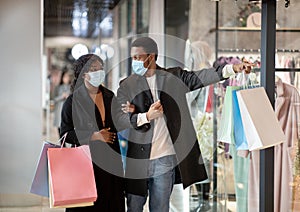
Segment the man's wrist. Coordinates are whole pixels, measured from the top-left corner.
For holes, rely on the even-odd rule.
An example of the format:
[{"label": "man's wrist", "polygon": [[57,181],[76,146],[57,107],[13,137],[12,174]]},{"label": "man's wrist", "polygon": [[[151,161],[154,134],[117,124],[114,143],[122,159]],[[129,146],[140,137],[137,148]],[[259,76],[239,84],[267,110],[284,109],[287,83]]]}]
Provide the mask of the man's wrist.
[{"label": "man's wrist", "polygon": [[146,123],[149,123],[150,122],[147,117],[147,113],[139,113],[138,115],[137,122],[137,126],[141,126]]},{"label": "man's wrist", "polygon": [[226,65],[225,65],[222,71],[222,75],[224,78],[228,78],[235,75],[236,73],[233,68],[233,65],[232,64],[228,64]]}]

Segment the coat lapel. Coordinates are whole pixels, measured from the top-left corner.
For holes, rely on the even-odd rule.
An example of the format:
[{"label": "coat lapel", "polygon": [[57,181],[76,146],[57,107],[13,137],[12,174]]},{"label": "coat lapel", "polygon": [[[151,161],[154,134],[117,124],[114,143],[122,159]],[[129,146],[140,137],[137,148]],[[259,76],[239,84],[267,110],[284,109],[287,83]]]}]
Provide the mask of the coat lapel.
[{"label": "coat lapel", "polygon": [[[111,113],[111,101],[112,97],[110,93],[105,89],[107,88],[101,87],[101,89],[103,93],[103,98],[105,109],[105,127],[110,125],[111,119],[110,121]],[[100,115],[101,117],[101,114]]]},{"label": "coat lapel", "polygon": [[[145,77],[136,75],[137,78],[136,81],[139,85],[138,88],[141,89],[139,93],[143,92],[143,94],[144,92],[151,101],[151,105],[154,101],[147,81]],[[167,72],[163,70],[159,67],[158,68],[157,72],[156,70],[157,77],[156,75],[156,79],[158,94],[158,98],[160,98],[160,94],[161,92],[164,88],[164,83],[166,75]]]},{"label": "coat lapel", "polygon": [[[83,85],[77,89],[75,93],[74,91],[74,95],[73,99],[75,96],[77,106],[82,108],[83,109],[79,111],[86,111],[87,114],[89,118],[88,120],[91,120],[86,124],[91,125],[97,127],[97,129],[102,129],[103,127],[102,121],[96,121],[98,120],[102,120],[101,117],[100,113],[97,109],[96,111],[96,105],[90,97],[84,85]],[[104,98],[104,103],[107,102]],[[105,103],[105,107],[107,107],[107,106]]]},{"label": "coat lapel", "polygon": [[149,86],[145,77],[139,76],[137,77],[141,78],[136,81],[139,83],[139,86],[138,86],[141,90],[141,92],[145,93],[150,100],[151,100],[151,105],[154,102],[153,99]]},{"label": "coat lapel", "polygon": [[164,88],[165,75],[166,77],[165,72],[166,71],[158,70],[156,72],[157,77],[156,75],[157,86],[158,94],[158,98],[160,99],[161,90],[162,92]]}]

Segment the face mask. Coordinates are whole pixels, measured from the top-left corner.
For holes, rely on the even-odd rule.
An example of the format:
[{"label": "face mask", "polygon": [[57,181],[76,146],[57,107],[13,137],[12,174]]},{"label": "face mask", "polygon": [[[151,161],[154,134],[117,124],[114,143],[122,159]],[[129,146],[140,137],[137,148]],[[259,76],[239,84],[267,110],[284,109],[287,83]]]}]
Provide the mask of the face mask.
[{"label": "face mask", "polygon": [[[132,60],[132,68],[134,73],[138,75],[142,76],[147,72],[148,68],[145,68],[144,65],[144,61]],[[149,58],[147,56],[147,59],[145,61]]]},{"label": "face mask", "polygon": [[105,72],[102,70],[97,70],[99,71],[91,72],[86,73],[89,75],[90,79],[88,81],[91,85],[95,87],[99,87],[99,85],[103,83],[105,79]]}]

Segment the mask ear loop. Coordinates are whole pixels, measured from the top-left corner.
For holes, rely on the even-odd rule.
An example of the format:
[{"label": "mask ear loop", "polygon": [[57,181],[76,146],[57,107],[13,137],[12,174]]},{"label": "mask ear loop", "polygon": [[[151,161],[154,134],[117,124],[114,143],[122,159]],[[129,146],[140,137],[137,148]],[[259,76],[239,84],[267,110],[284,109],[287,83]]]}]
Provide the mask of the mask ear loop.
[{"label": "mask ear loop", "polygon": [[[144,62],[145,63],[151,55],[149,54]],[[147,69],[149,69],[149,67],[151,64],[150,62],[146,68]]]}]

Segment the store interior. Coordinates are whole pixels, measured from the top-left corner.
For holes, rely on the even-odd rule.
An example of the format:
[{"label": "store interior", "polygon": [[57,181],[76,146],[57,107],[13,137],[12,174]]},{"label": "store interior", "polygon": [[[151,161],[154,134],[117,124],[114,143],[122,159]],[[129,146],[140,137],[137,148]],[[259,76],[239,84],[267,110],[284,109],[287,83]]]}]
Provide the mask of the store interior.
[{"label": "store interior", "polygon": [[[226,63],[231,64],[245,60],[255,64],[250,85],[264,86],[273,96],[270,100],[273,106],[278,104],[277,80],[294,88],[298,96],[300,92],[300,20],[299,16],[300,0],[278,0],[271,4],[276,6],[275,19],[269,22],[275,23],[274,32],[276,36],[268,38],[264,37],[269,25],[263,22],[269,19],[262,13],[268,10],[269,0],[258,1],[244,0],[117,0],[44,0],[42,4],[42,47],[41,74],[41,113],[42,125],[40,129],[42,137],[40,142],[46,140],[54,142],[59,139],[58,128],[56,121],[55,88],[60,84],[62,73],[67,72],[72,80],[72,64],[81,55],[87,53],[97,54],[105,61],[106,77],[105,86],[115,92],[119,85],[119,81],[131,74],[129,45],[139,35],[149,35],[157,39],[161,52],[157,63],[164,67],[179,66],[191,71]],[[209,174],[209,180],[192,185],[184,191],[180,185],[175,186],[171,198],[171,212],[232,211],[246,212],[263,211],[261,204],[273,204],[273,211],[279,212],[290,211],[300,211],[300,117],[295,118],[295,134],[288,136],[291,140],[274,147],[261,151],[262,155],[271,153],[274,166],[271,171],[262,177],[256,170],[261,171],[260,167],[269,167],[263,156],[259,156],[260,149],[243,155],[229,142],[219,141],[218,136],[226,88],[232,81],[227,80],[206,88],[187,94],[191,114],[198,137],[200,147],[206,161],[206,169]],[[27,211],[65,211],[62,209],[49,209],[48,200],[28,193],[12,194],[5,189],[0,195],[0,211],[24,211],[24,204]],[[275,186],[269,190],[259,184],[273,173]],[[275,46],[264,47],[262,41],[274,41]],[[272,86],[268,85],[270,79],[264,79],[271,72],[274,76]],[[266,70],[266,60],[274,64],[273,70]],[[296,101],[294,110],[300,115],[300,104]],[[274,197],[264,198],[263,190],[271,193]],[[274,53],[275,58],[267,58]],[[277,165],[284,168],[278,170]]]}]

